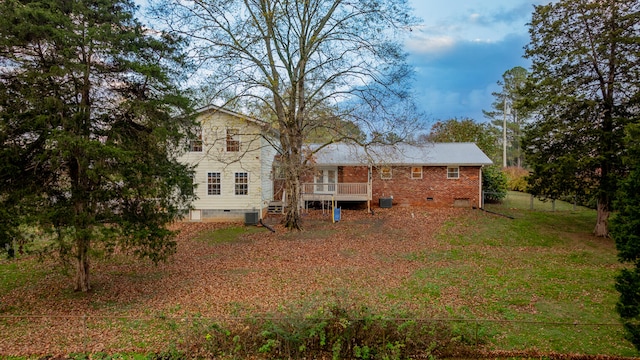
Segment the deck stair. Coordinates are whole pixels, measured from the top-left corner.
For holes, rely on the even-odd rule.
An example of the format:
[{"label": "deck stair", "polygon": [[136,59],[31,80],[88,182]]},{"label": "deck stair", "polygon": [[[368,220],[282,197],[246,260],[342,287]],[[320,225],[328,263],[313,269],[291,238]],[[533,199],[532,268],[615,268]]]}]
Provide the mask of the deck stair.
[{"label": "deck stair", "polygon": [[268,206],[268,213],[271,214],[282,214],[283,212],[284,207],[283,202],[279,201],[271,201]]}]

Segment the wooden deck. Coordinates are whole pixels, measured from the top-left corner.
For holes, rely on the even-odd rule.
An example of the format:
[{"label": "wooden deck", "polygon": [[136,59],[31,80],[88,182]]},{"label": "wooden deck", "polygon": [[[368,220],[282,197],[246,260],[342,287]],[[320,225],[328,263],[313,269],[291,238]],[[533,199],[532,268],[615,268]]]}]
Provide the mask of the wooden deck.
[{"label": "wooden deck", "polygon": [[368,201],[372,199],[371,188],[370,184],[366,183],[336,183],[332,184],[328,183],[323,184],[317,183],[304,183],[302,186],[302,201],[329,201],[333,199],[337,201]]}]

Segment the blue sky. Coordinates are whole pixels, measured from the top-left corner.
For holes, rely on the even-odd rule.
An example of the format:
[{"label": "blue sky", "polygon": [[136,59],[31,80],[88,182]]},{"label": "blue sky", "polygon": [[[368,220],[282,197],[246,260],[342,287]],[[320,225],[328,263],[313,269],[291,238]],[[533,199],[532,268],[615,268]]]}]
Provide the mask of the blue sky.
[{"label": "blue sky", "polygon": [[529,41],[528,28],[526,24],[530,21],[535,4],[542,4],[551,1],[533,0],[450,0],[445,1],[427,0],[409,0],[410,5],[415,9],[415,15],[423,19],[423,25],[414,29],[406,43],[410,63],[415,67],[416,77],[414,88],[418,105],[430,121],[444,120],[452,118],[471,118],[477,121],[486,121],[482,114],[482,110],[490,110],[493,99],[491,92],[501,90],[497,83],[505,71],[519,65],[529,69],[529,61],[523,58],[523,48]]}]

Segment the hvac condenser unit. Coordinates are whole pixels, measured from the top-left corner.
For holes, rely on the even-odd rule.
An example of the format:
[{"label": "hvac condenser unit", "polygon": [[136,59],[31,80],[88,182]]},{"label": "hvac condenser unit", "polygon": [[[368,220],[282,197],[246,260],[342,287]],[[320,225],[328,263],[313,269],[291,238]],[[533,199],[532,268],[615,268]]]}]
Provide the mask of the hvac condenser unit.
[{"label": "hvac condenser unit", "polygon": [[259,221],[259,216],[258,212],[248,212],[246,213],[245,214],[245,225],[257,225]]},{"label": "hvac condenser unit", "polygon": [[380,198],[379,200],[379,204],[380,208],[391,208],[393,199],[391,198]]}]

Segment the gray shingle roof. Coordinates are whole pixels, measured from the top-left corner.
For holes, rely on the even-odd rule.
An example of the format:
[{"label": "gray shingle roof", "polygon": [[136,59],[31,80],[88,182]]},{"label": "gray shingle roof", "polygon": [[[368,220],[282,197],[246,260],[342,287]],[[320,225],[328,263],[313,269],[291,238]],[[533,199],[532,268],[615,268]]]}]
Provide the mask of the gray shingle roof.
[{"label": "gray shingle roof", "polygon": [[[346,166],[369,165],[407,165],[440,166],[456,165],[461,166],[474,166],[491,165],[492,161],[473,143],[433,143],[422,145],[414,145],[402,144],[391,146],[376,145],[365,148],[349,144],[340,143],[330,145],[318,150],[314,157],[317,166]],[[310,148],[314,150],[320,147],[313,144]]]}]

